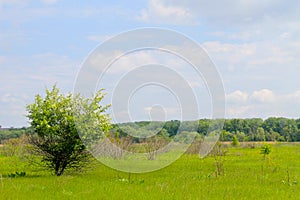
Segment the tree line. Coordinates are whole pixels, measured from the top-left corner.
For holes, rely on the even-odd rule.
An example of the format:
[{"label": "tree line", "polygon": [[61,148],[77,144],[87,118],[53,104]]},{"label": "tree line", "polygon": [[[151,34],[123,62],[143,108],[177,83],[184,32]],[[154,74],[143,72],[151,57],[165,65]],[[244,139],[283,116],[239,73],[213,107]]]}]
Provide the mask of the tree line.
[{"label": "tree line", "polygon": [[[271,117],[264,120],[260,118],[238,119],[240,118],[232,119],[225,119],[224,126],[220,138],[221,141],[232,141],[233,137],[237,137],[240,142],[247,141],[270,141],[293,142],[300,141],[300,119],[294,119],[279,117]],[[158,135],[171,138],[180,133],[197,133],[201,137],[207,135],[209,127],[215,121],[211,119],[201,119],[194,121],[187,121],[181,122],[177,120],[173,120],[165,122],[148,122],[144,121],[140,122],[134,122],[119,124],[115,124],[111,130],[111,134],[116,134],[120,137],[125,136],[132,133],[132,132],[140,132],[141,137],[134,140],[137,142],[143,141],[143,133],[151,130],[153,131],[157,131]],[[133,134],[136,135],[140,135],[137,133]]]},{"label": "tree line", "polygon": [[19,138],[23,135],[29,132],[30,128],[23,127],[21,128],[16,128],[10,127],[12,128],[4,129],[0,129],[0,143],[1,145],[2,141],[14,138]]},{"label": "tree line", "polygon": [[[247,141],[271,141],[292,142],[296,142],[300,141],[300,119],[294,119],[279,117],[271,117],[264,120],[260,118],[240,119],[238,118],[225,120],[223,130],[220,136],[220,141],[232,141],[233,137],[236,136],[240,142]],[[188,133],[190,132],[197,133],[201,136],[206,136],[209,127],[213,120],[209,119],[201,119],[196,121],[187,121],[181,122],[178,120],[173,120],[165,122],[149,122],[145,121],[137,122],[132,122],[120,124],[114,124],[112,129],[110,130],[110,134],[115,135],[117,134],[117,137],[122,137],[127,135],[140,135],[142,136],[134,139],[135,142],[142,142],[143,134],[149,131],[157,131],[159,135],[171,138],[177,134],[183,132]],[[31,128],[13,128],[2,130],[0,130],[0,143],[5,140],[12,138],[18,138],[22,135],[31,131]]]}]

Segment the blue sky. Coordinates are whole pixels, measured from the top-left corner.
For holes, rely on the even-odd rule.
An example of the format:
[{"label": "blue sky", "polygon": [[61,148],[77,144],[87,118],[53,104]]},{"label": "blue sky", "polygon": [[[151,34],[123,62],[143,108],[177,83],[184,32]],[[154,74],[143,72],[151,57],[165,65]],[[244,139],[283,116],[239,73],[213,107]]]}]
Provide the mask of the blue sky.
[{"label": "blue sky", "polygon": [[[98,44],[119,33],[133,29],[145,27],[157,27],[170,29],[183,33],[197,42],[204,48],[217,67],[223,79],[226,97],[226,117],[258,117],[281,116],[298,118],[300,109],[300,79],[298,78],[300,70],[300,16],[299,12],[300,2],[291,0],[231,0],[217,1],[191,0],[181,1],[177,0],[107,1],[83,1],[45,0],[40,1],[20,0],[0,0],[0,125],[7,127],[19,127],[28,125],[25,106],[33,101],[35,94],[43,94],[46,87],[50,87],[56,82],[63,92],[71,92],[78,72],[83,61],[86,57]],[[147,94],[140,94],[135,97],[143,102],[143,97]],[[162,100],[172,97],[161,95]],[[134,119],[145,119],[136,115]],[[141,102],[140,106],[149,109]]]}]

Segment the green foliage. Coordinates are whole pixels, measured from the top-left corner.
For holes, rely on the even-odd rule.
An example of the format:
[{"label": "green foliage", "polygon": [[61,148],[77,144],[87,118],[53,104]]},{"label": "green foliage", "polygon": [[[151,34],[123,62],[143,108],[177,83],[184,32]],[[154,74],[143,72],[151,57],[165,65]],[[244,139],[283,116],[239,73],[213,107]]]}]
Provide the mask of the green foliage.
[{"label": "green foliage", "polygon": [[263,154],[264,158],[265,160],[267,155],[268,156],[271,152],[271,146],[267,144],[265,144],[261,147],[260,152],[260,154]]},{"label": "green foliage", "polygon": [[[236,135],[239,141],[269,141],[292,142],[300,141],[300,119],[294,119],[271,117],[265,120],[259,118],[245,119],[226,119],[220,139],[222,141],[232,141],[234,135]],[[144,143],[146,136],[146,132],[160,132],[170,138],[174,138],[178,133],[185,132],[196,132],[201,136],[207,135],[209,127],[216,121],[209,119],[201,119],[194,121],[185,121],[181,122],[177,120],[173,120],[165,122],[152,122],[146,121],[118,124],[114,124],[111,132],[113,133],[118,132],[118,137],[123,137],[129,135],[135,135],[140,137],[134,137],[133,142]],[[90,112],[90,116],[86,111],[96,106],[97,101],[85,100],[82,99],[78,101],[77,105],[74,109],[75,113],[85,113],[85,115],[74,115],[77,122],[77,129],[80,130],[81,135],[85,140],[86,144],[92,145],[99,135],[94,135],[90,128],[89,128],[92,124],[90,119],[96,119],[98,115],[102,117],[101,112],[95,113]],[[31,132],[30,128],[22,128],[18,129],[14,128],[0,130],[0,142],[12,138],[18,138],[23,134]],[[100,117],[99,120],[105,123],[105,119]],[[91,106],[82,106],[81,101],[86,104]]]},{"label": "green foliage", "polygon": [[[291,142],[300,141],[300,119],[294,120],[295,119],[280,118],[276,118],[272,117],[265,120],[265,121],[259,118],[245,119],[226,119],[225,122],[222,133],[220,135],[220,141],[232,141],[235,134],[239,142],[246,141],[248,142],[253,141],[272,141]],[[131,134],[135,135],[139,135],[143,138],[138,138],[134,139],[134,142],[140,143],[144,142],[143,136],[145,136],[147,131],[155,131],[159,129],[164,133],[168,133],[169,138],[174,138],[177,134],[189,132],[192,133],[197,132],[201,136],[207,135],[208,130],[210,126],[217,122],[216,120],[206,119],[201,119],[196,121],[185,121],[181,122],[177,120],[173,120],[165,122],[136,122],[120,124],[116,124],[112,130],[112,132],[119,132],[119,136],[122,137]]]},{"label": "green foliage", "polygon": [[1,150],[3,150],[0,152],[6,156],[20,156],[22,153],[24,146],[26,145],[25,136],[21,138],[13,138],[2,141],[3,146]]},{"label": "green foliage", "polygon": [[170,137],[171,137],[177,134],[178,130],[180,126],[180,121],[176,120],[171,120],[173,121],[169,121],[165,123],[163,128],[168,132]]},{"label": "green foliage", "polygon": [[[300,141],[300,119],[294,119],[271,117],[265,120],[259,118],[245,119],[227,119],[225,122],[222,133],[220,135],[220,141],[233,141],[233,137],[235,134],[239,142],[248,141],[246,142],[265,141],[292,142]],[[113,135],[118,134],[118,138],[127,137],[128,135],[137,136],[132,138],[132,143],[145,143],[148,132],[157,133],[168,140],[173,140],[177,134],[198,133],[197,136],[203,137],[207,134],[209,127],[218,121],[209,119],[201,119],[194,121],[187,121],[181,122],[177,120],[173,120],[165,122],[161,122],[157,121],[153,122],[146,121],[117,124],[113,125],[110,134]],[[103,126],[96,126],[99,122],[104,125],[108,126],[103,128],[108,130],[109,124],[106,123],[108,117],[102,114],[102,111],[108,107],[99,108],[96,112],[89,112],[98,106],[97,102],[101,101],[102,96],[100,94],[97,100],[77,98],[78,96],[74,97],[79,101],[72,108],[75,114],[76,128],[84,142],[84,144],[90,147],[94,145],[94,141],[98,141],[102,136],[99,132],[102,132]],[[11,138],[18,138],[26,133],[31,135],[31,128],[22,128],[18,129],[14,128],[0,130],[0,143]],[[97,123],[92,123],[97,119]],[[177,137],[176,141],[181,137]]]},{"label": "green foliage", "polygon": [[18,138],[22,136],[23,135],[24,135],[30,131],[30,129],[28,128],[22,127],[24,128],[17,128],[1,129],[0,127],[0,144],[3,143],[4,140],[7,140],[13,138]]},{"label": "green foliage", "polygon": [[234,135],[232,139],[232,145],[234,146],[238,146],[239,144],[239,142],[236,135]]},{"label": "green foliage", "polygon": [[26,176],[26,172],[22,171],[23,172],[17,172],[8,174],[8,177],[13,178],[21,177],[25,177]]},{"label": "green foliage", "polygon": [[176,138],[174,138],[174,142],[178,142],[188,144],[190,144],[193,140],[197,134],[197,132],[191,132],[183,131],[179,134],[178,134]]},{"label": "green foliage", "polygon": [[224,167],[225,157],[227,152],[223,147],[221,142],[218,142],[214,147],[211,153],[212,156],[214,157],[216,169],[216,176],[219,176],[224,175],[225,171]]},{"label": "green foliage", "polygon": [[[99,104],[103,98],[102,90],[97,93],[93,98],[83,98],[78,95],[72,96],[72,94],[62,95],[56,86],[53,86],[52,90],[46,90],[46,96],[44,97],[37,95],[34,103],[27,106],[28,114],[34,134],[30,134],[29,141],[33,148],[33,153],[42,157],[42,163],[48,168],[54,171],[57,176],[62,175],[66,169],[74,169],[82,167],[89,161],[89,155],[84,144],[81,139],[82,138],[86,144],[90,144],[103,136],[103,133],[109,129],[110,125],[108,116],[104,113],[109,106],[102,106]],[[78,133],[82,134],[80,138]]]}]

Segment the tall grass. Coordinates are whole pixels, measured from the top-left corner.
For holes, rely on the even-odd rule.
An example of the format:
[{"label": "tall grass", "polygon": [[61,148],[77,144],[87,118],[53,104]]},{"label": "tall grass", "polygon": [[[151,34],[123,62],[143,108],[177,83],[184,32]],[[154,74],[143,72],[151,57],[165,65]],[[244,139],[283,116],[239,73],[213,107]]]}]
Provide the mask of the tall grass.
[{"label": "tall grass", "polygon": [[[264,160],[260,153],[260,148],[241,147],[227,148],[227,152],[224,163],[224,174],[221,176],[216,176],[216,170],[214,157],[208,157],[200,160],[197,154],[188,154],[184,155],[178,160],[171,165],[159,171],[143,174],[130,174],[116,171],[99,163],[96,166],[85,173],[70,173],[60,177],[52,176],[49,172],[45,171],[36,170],[27,166],[26,162],[24,162],[17,157],[10,157],[0,156],[0,199],[297,199],[300,195],[300,151],[300,145],[285,145],[278,144],[273,146],[268,160]],[[6,175],[17,171],[25,171],[27,176],[11,178]]]}]

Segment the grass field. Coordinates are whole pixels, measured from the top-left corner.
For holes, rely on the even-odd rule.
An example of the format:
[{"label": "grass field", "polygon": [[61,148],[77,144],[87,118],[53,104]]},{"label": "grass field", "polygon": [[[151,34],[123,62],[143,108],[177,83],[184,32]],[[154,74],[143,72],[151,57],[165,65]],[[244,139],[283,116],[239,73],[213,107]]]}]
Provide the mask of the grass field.
[{"label": "grass field", "polygon": [[[77,174],[66,174],[60,177],[53,176],[48,172],[35,170],[17,157],[0,157],[0,199],[300,199],[300,144],[273,144],[270,159],[263,160],[263,157],[260,153],[260,148],[253,148],[229,147],[224,164],[225,174],[221,176],[216,176],[216,168],[214,158],[210,157],[199,159],[198,155],[184,155],[173,164],[161,170],[155,172],[143,174],[131,174],[119,172],[100,164],[85,173]],[[26,171],[26,177],[9,177],[6,175],[17,172]]]}]

